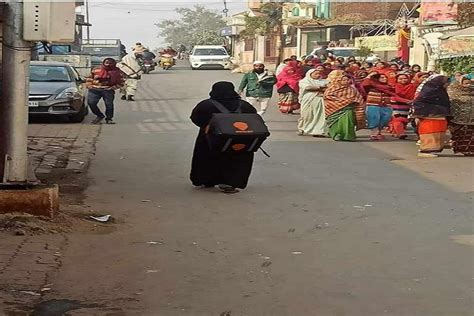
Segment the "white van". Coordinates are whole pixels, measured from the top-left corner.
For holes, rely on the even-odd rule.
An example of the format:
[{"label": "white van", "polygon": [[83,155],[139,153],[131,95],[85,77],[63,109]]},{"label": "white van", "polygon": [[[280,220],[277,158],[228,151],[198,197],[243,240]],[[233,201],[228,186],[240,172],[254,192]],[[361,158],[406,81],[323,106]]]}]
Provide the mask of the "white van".
[{"label": "white van", "polygon": [[223,46],[213,45],[202,45],[194,47],[189,57],[189,61],[192,69],[214,68],[221,69],[231,69],[231,64],[230,57],[226,50]]}]

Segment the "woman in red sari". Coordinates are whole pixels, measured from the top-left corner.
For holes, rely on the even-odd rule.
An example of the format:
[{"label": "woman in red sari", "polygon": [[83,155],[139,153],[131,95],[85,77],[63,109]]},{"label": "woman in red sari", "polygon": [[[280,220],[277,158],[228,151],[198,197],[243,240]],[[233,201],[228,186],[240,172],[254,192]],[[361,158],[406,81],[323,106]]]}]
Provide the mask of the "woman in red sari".
[{"label": "woman in red sari", "polygon": [[279,94],[279,103],[278,101],[279,108],[282,113],[291,114],[295,110],[299,109],[300,105],[298,101],[299,86],[299,82],[302,78],[302,73],[301,69],[298,65],[297,61],[291,61],[283,70],[277,77],[277,91]]},{"label": "woman in red sari", "polygon": [[411,103],[415,97],[415,93],[417,88],[417,85],[411,82],[412,80],[411,76],[407,74],[400,74],[396,77],[395,90],[395,94],[400,98],[394,97],[391,98],[391,106],[393,110],[393,116],[391,122],[389,123],[390,131],[394,137],[397,137],[401,139],[407,139],[406,131],[406,127],[409,122],[408,116],[411,107]]}]

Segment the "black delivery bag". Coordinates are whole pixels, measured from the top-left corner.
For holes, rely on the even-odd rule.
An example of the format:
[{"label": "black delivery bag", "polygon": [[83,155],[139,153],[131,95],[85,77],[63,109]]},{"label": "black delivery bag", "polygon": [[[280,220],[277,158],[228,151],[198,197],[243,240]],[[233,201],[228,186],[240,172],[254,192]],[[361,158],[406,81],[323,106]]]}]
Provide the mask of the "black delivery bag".
[{"label": "black delivery bag", "polygon": [[270,135],[270,133],[262,117],[256,113],[241,113],[240,106],[235,112],[231,112],[221,104],[214,100],[210,100],[221,113],[214,113],[206,130],[207,140],[212,151],[235,153],[242,152],[256,152],[262,144]]}]

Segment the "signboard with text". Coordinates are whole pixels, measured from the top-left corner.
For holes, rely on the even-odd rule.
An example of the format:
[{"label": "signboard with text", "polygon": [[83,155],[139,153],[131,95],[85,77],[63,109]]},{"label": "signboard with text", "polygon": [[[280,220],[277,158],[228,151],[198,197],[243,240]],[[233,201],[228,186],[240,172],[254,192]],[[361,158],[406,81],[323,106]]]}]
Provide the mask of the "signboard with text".
[{"label": "signboard with text", "polygon": [[420,13],[420,20],[422,25],[443,25],[456,24],[458,15],[458,4],[453,1],[442,1],[434,2],[425,0],[421,2]]}]

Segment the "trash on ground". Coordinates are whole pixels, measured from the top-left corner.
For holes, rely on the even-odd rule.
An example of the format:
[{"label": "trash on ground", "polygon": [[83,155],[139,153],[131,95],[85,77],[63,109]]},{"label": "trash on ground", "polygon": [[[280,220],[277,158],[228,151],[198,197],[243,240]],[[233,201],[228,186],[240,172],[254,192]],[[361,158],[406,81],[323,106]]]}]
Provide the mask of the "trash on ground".
[{"label": "trash on ground", "polygon": [[159,272],[159,270],[147,270],[146,273],[155,273]]},{"label": "trash on ground", "polygon": [[91,219],[101,222],[108,222],[110,220],[111,216],[112,215],[106,215],[97,217],[94,216],[90,216]]},{"label": "trash on ground", "polygon": [[450,239],[454,242],[458,244],[469,246],[474,246],[474,235],[455,235],[450,237]]},{"label": "trash on ground", "polygon": [[21,293],[34,296],[41,296],[41,294],[33,291],[18,291]]},{"label": "trash on ground", "polygon": [[368,204],[363,205],[366,207],[372,207],[374,205]]},{"label": "trash on ground", "polygon": [[146,244],[153,245],[163,245],[163,242],[161,241],[149,241],[145,243],[148,243]]},{"label": "trash on ground", "polygon": [[151,200],[145,199],[140,202],[148,203],[152,201]]},{"label": "trash on ground", "polygon": [[302,252],[298,251],[293,251],[292,254],[295,255],[299,255],[304,254]]}]

